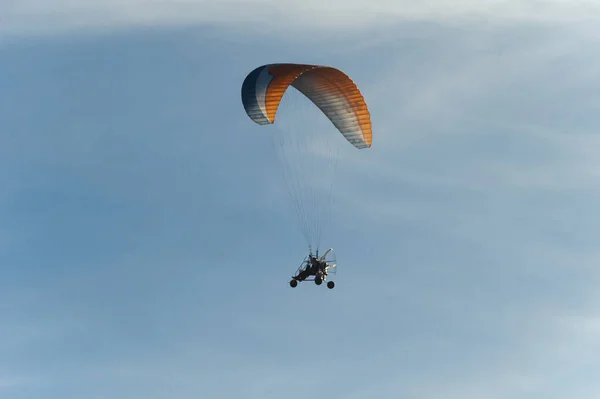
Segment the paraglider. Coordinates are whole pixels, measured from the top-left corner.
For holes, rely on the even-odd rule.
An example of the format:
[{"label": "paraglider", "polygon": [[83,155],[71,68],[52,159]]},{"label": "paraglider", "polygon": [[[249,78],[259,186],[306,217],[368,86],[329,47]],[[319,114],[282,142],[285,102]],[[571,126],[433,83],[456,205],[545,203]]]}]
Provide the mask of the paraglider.
[{"label": "paraglider", "polygon": [[[351,78],[338,69],[328,66],[286,63],[263,65],[254,69],[246,76],[241,89],[241,97],[244,108],[249,118],[259,125],[274,124],[282,99],[290,87],[295,89],[316,106],[344,138],[357,149],[366,149],[372,146],[372,129],[370,113],[361,92]],[[320,129],[314,136],[310,136],[310,124],[319,115],[313,115],[292,126],[293,132],[288,135],[279,135],[274,139],[284,141],[304,150],[296,156],[300,161],[290,159],[288,146],[283,144],[276,146],[282,153],[281,158],[288,173],[284,179],[300,224],[301,229],[309,245],[309,254],[290,283],[291,287],[296,287],[298,281],[304,281],[313,275],[315,283],[319,286],[328,275],[328,270],[337,265],[327,261],[325,256],[330,253],[331,249],[321,258],[318,254],[322,225],[327,206],[322,203],[331,201],[332,182],[323,182],[326,169],[330,169],[336,164],[333,151],[326,151],[325,147],[320,145],[320,141],[332,138]],[[319,156],[329,158],[325,167],[317,168],[314,178],[307,179],[304,175],[308,167],[318,160]],[[317,185],[329,187],[329,192],[308,187],[307,181]],[[328,281],[328,287],[333,289],[333,281]],[[315,257],[312,253],[312,248],[317,248]]]}]

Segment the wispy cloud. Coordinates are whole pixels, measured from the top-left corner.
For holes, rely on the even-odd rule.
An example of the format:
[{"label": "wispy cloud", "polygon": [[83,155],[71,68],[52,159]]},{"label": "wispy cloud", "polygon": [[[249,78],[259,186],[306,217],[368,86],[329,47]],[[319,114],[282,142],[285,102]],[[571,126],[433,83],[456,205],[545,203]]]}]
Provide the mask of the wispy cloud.
[{"label": "wispy cloud", "polygon": [[358,0],[344,1],[333,0],[327,2],[311,0],[300,3],[268,0],[233,0],[223,1],[193,0],[154,1],[136,0],[109,1],[91,0],[57,0],[50,3],[39,0],[14,0],[2,2],[0,32],[13,35],[32,34],[41,34],[82,30],[101,30],[139,26],[181,26],[206,23],[234,28],[242,25],[258,34],[274,30],[284,35],[302,30],[305,34],[314,29],[351,34],[362,30],[406,20],[455,21],[453,22],[485,20],[490,24],[526,21],[548,23],[565,22],[591,23],[600,16],[600,6],[590,2],[573,0],[567,1],[535,1],[463,0],[450,3],[442,0],[419,1],[397,0],[377,0],[366,3]]},{"label": "wispy cloud", "polygon": [[[420,55],[414,61],[425,66],[418,72],[399,66],[383,75],[377,71],[370,77],[364,77],[364,93],[371,101],[376,129],[372,148],[359,155],[349,151],[343,152],[343,163],[352,170],[345,188],[356,191],[343,197],[355,201],[357,207],[392,193],[386,187],[439,187],[469,190],[494,190],[494,196],[521,189],[523,193],[541,190],[595,189],[599,165],[593,150],[600,139],[593,128],[580,127],[560,121],[559,115],[568,120],[580,114],[583,125],[593,120],[598,99],[598,82],[595,78],[600,59],[589,57],[586,44],[592,42],[573,32],[555,29],[540,37],[536,31],[522,32],[518,42],[508,29],[503,36],[496,31],[479,31],[476,39],[466,41],[448,34],[443,39],[453,43],[450,53]],[[357,178],[373,189],[379,180],[380,188],[374,198],[367,199],[374,191],[360,189],[353,183]],[[374,207],[372,211],[389,212],[389,207]],[[482,52],[483,43],[488,50]]]}]

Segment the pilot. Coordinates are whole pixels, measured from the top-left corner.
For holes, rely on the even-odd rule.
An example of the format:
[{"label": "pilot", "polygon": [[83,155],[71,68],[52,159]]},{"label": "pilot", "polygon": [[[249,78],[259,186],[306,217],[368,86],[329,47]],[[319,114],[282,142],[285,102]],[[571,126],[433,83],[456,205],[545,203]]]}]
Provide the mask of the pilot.
[{"label": "pilot", "polygon": [[319,269],[320,263],[315,256],[311,256],[310,260],[311,262],[311,266],[310,270],[311,274],[316,274]]}]

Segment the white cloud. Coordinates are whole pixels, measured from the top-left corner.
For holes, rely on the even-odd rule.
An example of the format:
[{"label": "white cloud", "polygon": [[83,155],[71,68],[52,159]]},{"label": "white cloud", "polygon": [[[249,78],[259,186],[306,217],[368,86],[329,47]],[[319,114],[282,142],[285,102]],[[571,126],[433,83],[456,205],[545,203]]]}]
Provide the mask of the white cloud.
[{"label": "white cloud", "polygon": [[532,21],[548,23],[584,23],[589,20],[589,26],[600,17],[600,4],[574,0],[535,1],[465,0],[449,2],[442,0],[417,1],[405,0],[378,0],[367,2],[360,0],[332,1],[309,0],[301,2],[282,2],[271,0],[240,0],[218,1],[196,0],[150,1],[144,0],[57,0],[50,2],[43,0],[7,0],[1,7],[1,18],[0,32],[6,35],[65,33],[77,30],[106,30],[136,26],[177,26],[193,24],[213,24],[236,28],[242,27],[247,31],[262,34],[275,30],[279,34],[292,33],[298,30],[309,32],[314,29],[347,34],[398,22],[402,20],[421,20],[459,22],[473,19],[491,25],[507,22]]}]

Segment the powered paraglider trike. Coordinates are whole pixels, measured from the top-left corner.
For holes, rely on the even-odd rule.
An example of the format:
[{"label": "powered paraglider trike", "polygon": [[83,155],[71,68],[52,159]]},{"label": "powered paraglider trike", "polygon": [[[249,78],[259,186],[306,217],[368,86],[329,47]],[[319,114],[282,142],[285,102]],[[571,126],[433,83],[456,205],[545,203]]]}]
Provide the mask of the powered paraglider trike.
[{"label": "powered paraglider trike", "polygon": [[[247,116],[258,125],[275,125],[279,127],[273,136],[273,142],[282,164],[280,169],[297,218],[300,229],[308,244],[309,253],[290,282],[293,288],[301,281],[313,281],[318,285],[322,284],[337,265],[334,251],[330,248],[322,256],[318,255],[323,225],[329,215],[329,204],[332,199],[333,171],[337,164],[339,149],[333,148],[348,143],[358,150],[370,148],[372,143],[372,133],[371,116],[364,98],[354,81],[341,70],[328,66],[290,63],[264,64],[251,71],[244,80],[241,90],[241,98]],[[285,94],[292,92],[300,93],[303,97],[290,108],[290,118],[298,118],[285,129],[286,118],[275,123],[276,115],[279,117],[280,105]],[[315,127],[320,120],[327,122],[327,127]],[[334,286],[333,281],[328,281],[327,285],[331,290]],[[309,106],[313,108],[307,113],[301,113]],[[314,256],[311,248],[317,248]],[[328,130],[337,130],[334,135]],[[349,146],[343,151],[351,151]],[[340,140],[340,135],[347,140]]]},{"label": "powered paraglider trike", "polygon": [[327,287],[332,290],[336,284],[332,281],[327,281],[327,275],[336,273],[337,262],[334,250],[330,247],[323,255],[319,256],[318,249],[314,256],[311,251],[299,267],[290,282],[290,287],[295,288],[299,282],[308,281],[314,281],[316,285],[320,285],[324,282],[327,282]]}]

